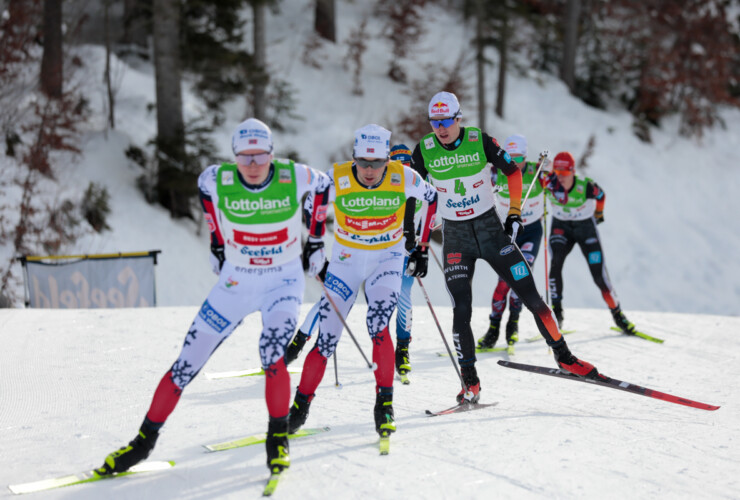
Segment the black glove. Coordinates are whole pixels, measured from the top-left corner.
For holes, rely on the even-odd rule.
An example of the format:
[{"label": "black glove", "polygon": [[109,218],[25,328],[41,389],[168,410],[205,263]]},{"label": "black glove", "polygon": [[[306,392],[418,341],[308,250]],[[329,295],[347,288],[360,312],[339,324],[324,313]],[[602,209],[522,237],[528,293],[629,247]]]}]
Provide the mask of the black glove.
[{"label": "black glove", "polygon": [[[214,272],[218,274],[216,271],[220,272],[222,268],[225,261],[225,254],[223,245],[211,245],[211,253],[215,258],[218,262],[213,262]],[[216,270],[216,266],[219,268]]]},{"label": "black glove", "polygon": [[412,250],[408,257],[408,260],[406,268],[406,274],[410,276],[422,278],[426,276],[428,268],[428,247],[418,246]]},{"label": "black glove", "polygon": [[407,253],[411,254],[416,245],[416,237],[415,230],[411,229],[405,229],[403,233],[405,239],[404,244]]},{"label": "black glove", "polygon": [[523,227],[521,216],[519,214],[511,213],[507,216],[504,227],[506,234],[510,236],[513,241],[521,231]]},{"label": "black glove", "polygon": [[604,222],[604,218],[603,211],[596,211],[594,215],[596,220],[596,223],[599,224],[603,222]]},{"label": "black glove", "polygon": [[310,263],[310,258],[312,254],[319,250],[324,248],[324,244],[323,240],[313,241],[309,238],[303,248],[302,257],[302,262],[303,270],[306,271],[309,269]]}]

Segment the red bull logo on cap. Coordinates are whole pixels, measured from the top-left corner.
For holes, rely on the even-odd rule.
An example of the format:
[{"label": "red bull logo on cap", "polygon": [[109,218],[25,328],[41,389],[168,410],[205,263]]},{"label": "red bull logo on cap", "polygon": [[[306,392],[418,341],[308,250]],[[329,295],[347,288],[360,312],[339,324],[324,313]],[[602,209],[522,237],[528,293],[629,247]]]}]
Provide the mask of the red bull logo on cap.
[{"label": "red bull logo on cap", "polygon": [[431,116],[448,116],[451,114],[449,106],[445,103],[440,101],[432,105],[431,110]]}]

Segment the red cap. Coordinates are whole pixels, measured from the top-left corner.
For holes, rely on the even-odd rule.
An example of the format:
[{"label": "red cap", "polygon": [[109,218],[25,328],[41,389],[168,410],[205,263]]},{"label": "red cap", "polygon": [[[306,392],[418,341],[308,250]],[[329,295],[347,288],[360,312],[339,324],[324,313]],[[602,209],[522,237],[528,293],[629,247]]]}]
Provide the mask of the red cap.
[{"label": "red cap", "polygon": [[553,161],[553,170],[557,173],[564,174],[573,173],[575,170],[575,160],[570,152],[559,152],[555,157]]}]

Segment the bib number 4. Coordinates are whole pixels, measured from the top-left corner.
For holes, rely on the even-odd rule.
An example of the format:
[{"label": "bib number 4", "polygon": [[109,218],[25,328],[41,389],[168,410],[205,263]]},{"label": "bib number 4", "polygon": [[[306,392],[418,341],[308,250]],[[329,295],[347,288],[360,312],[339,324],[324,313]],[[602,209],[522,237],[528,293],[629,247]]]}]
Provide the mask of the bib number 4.
[{"label": "bib number 4", "polygon": [[455,184],[454,192],[460,195],[461,196],[465,196],[466,192],[466,189],[463,182],[459,179],[456,179]]}]

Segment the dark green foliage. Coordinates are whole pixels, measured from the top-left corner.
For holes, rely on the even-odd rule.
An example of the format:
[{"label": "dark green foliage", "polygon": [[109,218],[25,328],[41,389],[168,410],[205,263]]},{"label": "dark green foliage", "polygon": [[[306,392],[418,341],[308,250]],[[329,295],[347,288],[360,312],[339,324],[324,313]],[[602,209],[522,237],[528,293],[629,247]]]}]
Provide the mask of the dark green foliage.
[{"label": "dark green foliage", "polygon": [[139,147],[134,145],[131,145],[126,149],[125,154],[126,158],[143,168],[146,168],[148,160],[145,151]]},{"label": "dark green foliage", "polygon": [[110,196],[106,187],[90,182],[84,194],[81,205],[81,209],[83,216],[96,232],[100,233],[104,230],[110,230],[111,229],[106,220],[111,211],[109,203]]}]

